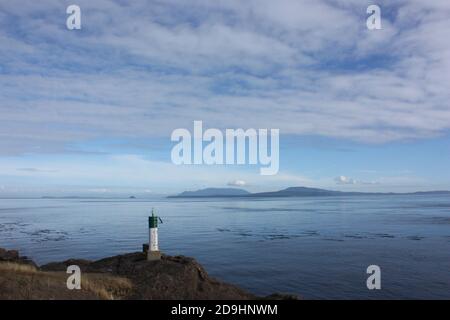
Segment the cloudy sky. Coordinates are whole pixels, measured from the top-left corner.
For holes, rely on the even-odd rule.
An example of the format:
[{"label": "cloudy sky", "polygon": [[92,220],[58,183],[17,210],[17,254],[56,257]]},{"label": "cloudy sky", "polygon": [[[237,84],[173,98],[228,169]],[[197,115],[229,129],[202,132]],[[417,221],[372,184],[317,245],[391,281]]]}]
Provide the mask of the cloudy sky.
[{"label": "cloudy sky", "polygon": [[[144,1],[118,0],[114,1],[0,0],[0,194],[79,192],[107,193],[112,191],[166,193],[209,186],[243,186],[254,192],[298,185],[347,190],[400,191],[450,189],[450,41],[450,2],[446,0],[365,1],[357,0],[229,0],[225,1],[181,0]],[[175,166],[170,159],[170,133],[177,128],[192,129],[194,120],[202,120],[205,128],[280,128],[280,172],[274,176],[259,176],[259,166]],[[81,8],[82,30],[66,29],[66,7],[75,3]],[[368,4],[381,6],[382,30],[367,30]]]}]

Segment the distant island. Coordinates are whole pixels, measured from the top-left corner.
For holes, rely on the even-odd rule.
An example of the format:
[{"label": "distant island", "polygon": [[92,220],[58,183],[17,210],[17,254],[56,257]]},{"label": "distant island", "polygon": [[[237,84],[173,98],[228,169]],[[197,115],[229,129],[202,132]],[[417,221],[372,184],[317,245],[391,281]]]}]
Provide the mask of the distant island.
[{"label": "distant island", "polygon": [[352,192],[347,192],[305,187],[290,187],[279,191],[267,192],[251,193],[243,189],[235,188],[208,188],[195,191],[185,191],[177,195],[170,196],[167,198],[198,198],[221,197],[307,197],[330,196],[347,196],[370,195],[428,195],[432,194],[441,195],[450,195],[450,191],[421,191],[409,193],[384,193]]},{"label": "distant island", "polygon": [[203,197],[232,197],[247,196],[252,194],[244,189],[234,188],[205,188],[207,189],[202,189],[195,191],[185,191],[177,195],[173,196],[169,196],[169,198],[180,198]]}]

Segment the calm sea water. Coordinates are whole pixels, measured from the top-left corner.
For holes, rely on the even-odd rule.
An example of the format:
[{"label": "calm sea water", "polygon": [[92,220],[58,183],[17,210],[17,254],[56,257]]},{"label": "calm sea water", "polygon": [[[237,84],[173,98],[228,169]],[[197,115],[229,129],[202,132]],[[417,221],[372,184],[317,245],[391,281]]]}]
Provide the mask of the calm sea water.
[{"label": "calm sea water", "polygon": [[[159,228],[161,250],[170,255],[180,254],[194,257],[215,277],[236,284],[257,294],[265,295],[275,292],[296,293],[308,299],[444,298],[450,300],[450,198],[438,196],[359,196],[354,197],[289,198],[267,199],[218,199],[196,200],[166,199],[138,200],[0,199],[0,247],[17,249],[40,264],[72,258],[97,259],[117,254],[141,250],[142,244],[148,241],[147,218],[153,206],[165,222]],[[366,268],[373,264],[381,266],[382,289],[369,291],[366,286]]]}]

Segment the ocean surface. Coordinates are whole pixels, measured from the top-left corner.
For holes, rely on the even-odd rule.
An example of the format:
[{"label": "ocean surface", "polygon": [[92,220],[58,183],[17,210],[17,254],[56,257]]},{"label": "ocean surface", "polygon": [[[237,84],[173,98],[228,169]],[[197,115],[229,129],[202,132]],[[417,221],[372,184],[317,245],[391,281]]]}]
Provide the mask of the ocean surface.
[{"label": "ocean surface", "polygon": [[[164,221],[159,228],[160,248],[165,254],[190,256],[197,259],[206,269],[209,274],[225,281],[236,284],[257,294],[266,295],[276,292],[293,293],[308,299],[396,299],[404,298],[450,299],[450,197],[434,195],[397,195],[393,196],[367,196],[243,199],[173,199],[157,198],[148,200],[130,199],[0,199],[0,247],[19,250],[40,264],[72,258],[97,259],[118,254],[141,250],[142,244],[148,242],[148,216],[153,206]],[[381,269],[381,290],[368,290],[366,286],[367,275],[366,270],[369,265],[378,265]]]}]

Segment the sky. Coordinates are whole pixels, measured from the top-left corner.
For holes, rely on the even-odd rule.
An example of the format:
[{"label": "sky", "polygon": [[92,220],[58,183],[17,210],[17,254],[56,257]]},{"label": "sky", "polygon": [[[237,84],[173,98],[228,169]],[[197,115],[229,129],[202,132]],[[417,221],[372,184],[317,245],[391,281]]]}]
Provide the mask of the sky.
[{"label": "sky", "polygon": [[[0,195],[145,194],[168,194],[207,187],[243,187],[251,191],[275,190],[292,186],[320,187],[336,190],[403,192],[422,190],[450,190],[450,41],[450,2],[446,0],[371,1],[357,0],[254,0],[238,1],[168,0],[160,1],[118,0],[114,1],[0,0]],[[277,175],[260,176],[258,165],[174,165],[169,155],[175,143],[169,139],[176,128],[193,129],[194,120],[202,120],[205,128],[280,129],[280,169]],[[382,30],[368,30],[366,8],[375,3],[381,8]],[[71,3],[81,7],[81,30],[68,30],[66,9]]]}]

